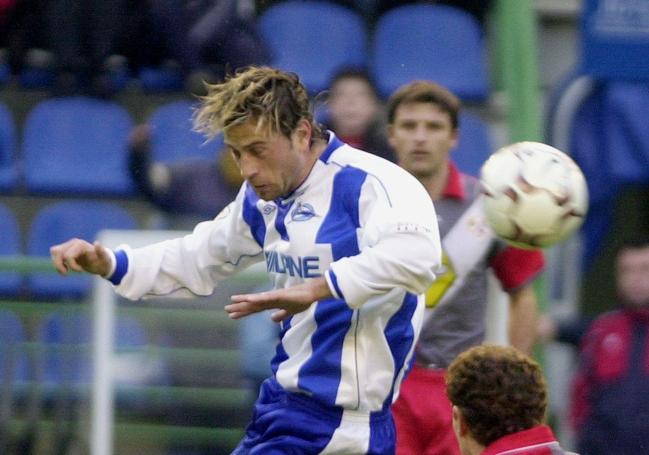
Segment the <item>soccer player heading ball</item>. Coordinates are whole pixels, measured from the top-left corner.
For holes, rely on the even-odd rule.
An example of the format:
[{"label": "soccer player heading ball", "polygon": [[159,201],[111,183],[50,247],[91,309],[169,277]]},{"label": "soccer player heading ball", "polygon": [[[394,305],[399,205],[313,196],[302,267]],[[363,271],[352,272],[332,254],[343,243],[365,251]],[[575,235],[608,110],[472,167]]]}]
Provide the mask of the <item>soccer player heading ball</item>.
[{"label": "soccer player heading ball", "polygon": [[221,281],[253,263],[263,261],[274,282],[274,290],[257,294],[235,295],[225,309],[234,320],[267,309],[276,309],[272,317],[283,325],[272,366],[274,375],[263,383],[253,419],[234,454],[311,453],[383,454],[394,452],[395,436],[390,409],[411,358],[424,313],[423,293],[430,286],[441,263],[441,247],[434,208],[429,196],[415,178],[392,163],[342,143],[331,131],[322,131],[314,121],[306,90],[296,75],[265,67],[252,67],[210,87],[195,118],[197,128],[211,137],[221,130],[245,180],[235,200],[213,220],[198,224],[191,235],[137,249],[124,246],[115,251],[76,238],[50,248],[55,267],[65,275],[69,269],[99,274],[110,280],[118,293],[133,300],[148,296],[209,295]]}]

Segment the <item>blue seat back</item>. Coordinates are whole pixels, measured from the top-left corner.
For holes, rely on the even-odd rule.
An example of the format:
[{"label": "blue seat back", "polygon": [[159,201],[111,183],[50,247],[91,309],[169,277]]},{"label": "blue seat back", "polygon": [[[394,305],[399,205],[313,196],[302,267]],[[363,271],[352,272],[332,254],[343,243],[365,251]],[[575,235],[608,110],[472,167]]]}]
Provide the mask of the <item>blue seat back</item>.
[{"label": "blue seat back", "polygon": [[[13,212],[6,206],[0,204],[0,240],[0,255],[14,256],[20,254],[22,249],[20,229],[16,218]],[[0,272],[0,295],[7,296],[17,296],[21,291],[21,286],[23,282],[21,275],[17,273],[5,272]]]},{"label": "blue seat back", "polygon": [[[114,203],[81,200],[53,203],[41,209],[35,216],[28,230],[27,251],[29,255],[49,257],[49,248],[55,244],[61,243],[71,238],[76,237],[92,242],[101,229],[136,229],[137,223],[127,210]],[[87,295],[91,287],[91,277],[86,274],[79,274],[73,273],[68,276],[63,277],[56,274],[34,273],[27,278],[27,289],[33,297],[44,299],[81,298]]]},{"label": "blue seat back", "polygon": [[168,68],[161,66],[146,66],[139,69],[138,78],[144,91],[148,93],[182,91],[184,82],[182,71],[178,68]]},{"label": "blue seat back", "polygon": [[161,106],[154,110],[148,121],[152,129],[152,153],[155,160],[167,163],[188,158],[198,158],[215,159],[218,151],[223,147],[222,135],[208,142],[203,134],[193,131],[192,118],[194,103],[187,101],[175,101]]},{"label": "blue seat back", "polygon": [[448,88],[463,100],[479,102],[486,99],[489,91],[486,64],[486,54],[481,26],[475,18],[465,11],[447,5],[414,4],[390,9],[380,17],[375,27],[371,57],[372,73],[382,97],[387,98],[400,86],[414,80],[432,80]]},{"label": "blue seat back", "polygon": [[[41,380],[47,383],[63,384],[70,383],[90,383],[93,377],[92,368],[91,345],[93,341],[93,321],[87,313],[75,313],[53,312],[42,320],[37,329],[37,341],[45,345],[41,355],[38,360],[37,366]],[[116,349],[125,348],[142,348],[149,342],[144,330],[139,321],[129,316],[119,315],[116,321],[114,337]]]},{"label": "blue seat back", "polygon": [[257,22],[259,32],[271,55],[272,65],[281,69],[297,73],[312,96],[328,88],[330,80],[339,68],[349,66],[361,66],[366,63],[367,33],[362,17],[353,10],[326,1],[299,1],[291,0],[272,5],[260,15]]},{"label": "blue seat back", "polygon": [[4,105],[0,104],[0,191],[12,190],[16,186],[18,176],[16,158],[16,126],[11,112]]},{"label": "blue seat back", "polygon": [[462,172],[478,177],[482,165],[493,151],[493,148],[488,126],[478,117],[464,111],[460,116],[459,123],[459,138],[457,147],[451,153],[451,158]]},{"label": "blue seat back", "polygon": [[9,64],[0,60],[0,85],[7,83],[11,78],[11,70]]},{"label": "blue seat back", "polygon": [[30,373],[28,357],[20,343],[27,341],[25,331],[22,323],[19,317],[14,313],[8,310],[0,310],[0,382],[11,381],[24,381],[30,379]]},{"label": "blue seat back", "polygon": [[128,172],[127,140],[134,123],[126,110],[115,102],[82,97],[48,99],[35,106],[26,119],[24,130],[23,152],[25,165],[25,178],[28,191],[35,193],[93,195],[133,195],[134,188]]}]

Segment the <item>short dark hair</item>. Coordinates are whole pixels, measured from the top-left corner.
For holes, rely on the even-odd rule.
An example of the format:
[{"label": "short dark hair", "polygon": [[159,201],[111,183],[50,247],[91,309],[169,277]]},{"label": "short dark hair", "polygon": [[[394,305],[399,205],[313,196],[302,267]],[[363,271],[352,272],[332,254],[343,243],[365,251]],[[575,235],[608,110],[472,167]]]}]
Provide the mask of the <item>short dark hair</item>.
[{"label": "short dark hair", "polygon": [[387,101],[387,115],[388,123],[393,124],[397,110],[402,104],[413,103],[429,103],[437,105],[440,109],[449,114],[453,129],[457,129],[459,122],[458,118],[461,105],[459,98],[442,86],[436,83],[429,81],[415,81],[400,87]]},{"label": "short dark hair", "polygon": [[378,91],[374,80],[367,69],[365,67],[353,66],[345,66],[337,70],[332,77],[329,84],[329,89],[330,89],[339,82],[346,79],[357,79],[366,82],[371,89],[374,95],[378,100],[379,96]]},{"label": "short dark hair", "polygon": [[447,374],[447,393],[452,404],[458,407],[474,439],[479,443],[485,446],[506,435],[531,428],[544,422],[547,405],[547,393],[546,384],[540,366],[533,360],[513,347],[493,345],[482,345],[471,348],[459,355],[449,366]]},{"label": "short dark hair", "polygon": [[638,234],[636,235],[630,236],[623,238],[617,250],[618,254],[619,253],[624,250],[631,249],[641,249],[649,247],[649,236],[647,235]]}]

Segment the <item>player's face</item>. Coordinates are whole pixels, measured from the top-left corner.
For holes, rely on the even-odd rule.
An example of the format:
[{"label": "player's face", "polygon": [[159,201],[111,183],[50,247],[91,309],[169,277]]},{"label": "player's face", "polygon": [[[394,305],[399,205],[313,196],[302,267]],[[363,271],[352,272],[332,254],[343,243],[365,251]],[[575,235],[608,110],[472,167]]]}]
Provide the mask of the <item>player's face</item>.
[{"label": "player's face", "polygon": [[441,169],[447,166],[449,151],[457,144],[457,130],[452,127],[450,115],[435,104],[422,102],[403,103],[396,109],[393,122],[388,128],[388,138],[393,149],[399,165],[418,178],[429,178],[439,174]]},{"label": "player's face", "polygon": [[378,102],[369,83],[361,78],[344,78],[335,83],[331,90],[329,105],[332,126],[336,133],[342,135],[363,135],[377,114],[379,107]]},{"label": "player's face", "polygon": [[625,305],[633,307],[649,307],[649,247],[643,248],[627,248],[622,250],[619,254],[617,260],[617,292]]},{"label": "player's face", "polygon": [[289,138],[279,133],[270,133],[264,128],[258,129],[256,123],[252,120],[230,128],[224,134],[224,139],[240,169],[242,177],[247,180],[261,199],[272,200],[289,194],[301,184],[309,173],[312,164],[308,157],[309,144],[311,131],[308,122],[301,122]]}]

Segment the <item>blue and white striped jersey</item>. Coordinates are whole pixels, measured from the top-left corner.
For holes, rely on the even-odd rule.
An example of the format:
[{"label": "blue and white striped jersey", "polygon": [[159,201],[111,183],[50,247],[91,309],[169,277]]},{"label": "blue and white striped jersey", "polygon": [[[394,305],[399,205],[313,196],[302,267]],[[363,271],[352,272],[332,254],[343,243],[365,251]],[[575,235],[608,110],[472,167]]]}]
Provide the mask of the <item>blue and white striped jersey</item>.
[{"label": "blue and white striped jersey", "polygon": [[264,261],[276,288],[289,287],[323,275],[335,297],[316,302],[307,310],[284,321],[272,366],[276,379],[285,390],[304,393],[323,403],[365,413],[386,409],[396,397],[420,331],[424,309],[423,293],[432,283],[441,260],[441,246],[434,208],[426,191],[414,177],[392,163],[344,144],[330,132],[329,144],[301,186],[285,198],[264,202],[245,182],[234,201],[213,220],[201,223],[187,236],[136,249],[123,246],[116,254],[117,267],[112,279],[121,295],[133,299],[154,295],[210,295],[219,282],[252,263]]}]

